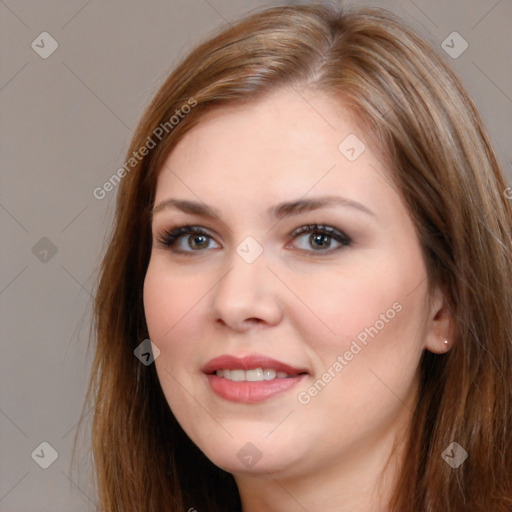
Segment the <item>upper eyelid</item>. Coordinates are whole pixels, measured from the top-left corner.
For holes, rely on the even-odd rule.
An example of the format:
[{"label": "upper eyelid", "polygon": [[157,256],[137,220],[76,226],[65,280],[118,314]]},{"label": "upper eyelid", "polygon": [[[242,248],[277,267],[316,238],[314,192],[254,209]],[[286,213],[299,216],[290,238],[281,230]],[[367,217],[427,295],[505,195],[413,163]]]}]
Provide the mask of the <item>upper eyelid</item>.
[{"label": "upper eyelid", "polygon": [[[301,224],[289,231],[287,236],[297,236],[306,233],[296,233],[300,230],[306,231],[306,228],[311,228],[311,231],[315,229],[319,231],[326,230],[324,231],[343,234],[349,237],[349,235],[342,229],[334,226],[328,223],[314,221],[307,223]],[[191,232],[201,231],[205,231],[208,235],[213,237],[217,236],[215,230],[203,226],[205,225],[184,223],[182,224],[177,224],[173,227],[157,229],[154,230],[156,235],[164,235],[181,229],[183,230],[187,229]],[[178,236],[190,234],[184,231],[184,232],[178,235]]]},{"label": "upper eyelid", "polygon": [[[350,246],[353,242],[353,238],[343,230],[327,223],[314,221],[310,223],[302,224],[293,229],[287,236],[291,236],[293,240],[315,232],[322,232],[343,246]],[[169,248],[173,247],[177,241],[184,237],[190,236],[194,234],[204,234],[218,244],[215,233],[211,230],[202,225],[185,223],[165,229],[159,234],[157,234],[157,239],[161,241],[166,239],[166,235],[177,232],[174,239],[171,244],[163,244],[169,246]],[[175,252],[194,252],[196,251],[182,251],[178,250]],[[319,253],[328,251],[318,251]],[[340,240],[343,237],[345,241]]]}]

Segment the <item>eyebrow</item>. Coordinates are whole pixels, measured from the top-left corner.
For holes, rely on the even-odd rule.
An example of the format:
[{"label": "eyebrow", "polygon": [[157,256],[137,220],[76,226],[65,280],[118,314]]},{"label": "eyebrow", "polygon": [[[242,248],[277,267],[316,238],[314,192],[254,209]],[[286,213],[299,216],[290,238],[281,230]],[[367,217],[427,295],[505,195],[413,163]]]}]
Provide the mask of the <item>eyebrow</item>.
[{"label": "eyebrow", "polygon": [[[279,220],[287,216],[300,214],[331,206],[338,206],[355,209],[366,214],[377,218],[376,214],[371,210],[359,202],[346,198],[331,195],[308,199],[300,199],[289,202],[283,202],[271,207],[267,211],[267,215],[272,219]],[[152,216],[161,211],[171,208],[176,208],[186,213],[193,214],[221,221],[221,217],[219,212],[203,203],[187,200],[169,198],[159,203],[152,211]]]}]

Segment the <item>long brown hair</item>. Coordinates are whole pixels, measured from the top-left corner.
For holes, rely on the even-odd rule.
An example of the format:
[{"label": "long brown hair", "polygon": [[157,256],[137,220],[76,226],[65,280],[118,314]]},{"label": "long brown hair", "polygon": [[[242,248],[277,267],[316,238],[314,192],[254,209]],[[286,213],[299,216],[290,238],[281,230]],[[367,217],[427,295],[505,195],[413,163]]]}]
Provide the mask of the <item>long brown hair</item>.
[{"label": "long brown hair", "polygon": [[[483,123],[459,78],[432,46],[385,9],[318,5],[275,7],[251,15],[197,47],[168,77],[143,115],[128,152],[127,161],[144,146],[152,148],[121,172],[114,225],[100,269],[94,311],[95,357],[85,407],[93,407],[92,451],[101,509],[106,512],[209,511],[241,510],[240,500],[233,477],[210,462],[190,440],[175,419],[163,395],[154,365],[144,366],[134,355],[134,350],[148,335],[142,300],[143,283],[151,252],[150,212],[153,205],[157,175],[172,148],[209,110],[238,102],[253,101],[282,85],[308,87],[323,91],[353,111],[382,148],[394,180],[415,222],[425,256],[430,286],[442,285],[455,321],[456,337],[448,354],[438,355],[425,351],[420,366],[421,384],[402,469],[388,510],[396,512],[510,512],[512,508],[512,206],[504,194],[507,186]],[[468,459],[455,470],[443,460],[442,453],[454,440],[468,452]]]}]

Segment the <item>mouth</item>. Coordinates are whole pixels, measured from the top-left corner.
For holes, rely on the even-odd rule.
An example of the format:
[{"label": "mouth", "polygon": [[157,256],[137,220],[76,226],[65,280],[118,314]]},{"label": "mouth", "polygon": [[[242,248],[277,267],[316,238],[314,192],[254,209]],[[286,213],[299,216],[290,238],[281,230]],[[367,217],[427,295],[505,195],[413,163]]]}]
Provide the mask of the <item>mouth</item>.
[{"label": "mouth", "polygon": [[277,371],[271,368],[259,368],[256,368],[247,370],[239,369],[220,369],[213,372],[216,376],[236,382],[251,382],[268,381],[276,379],[291,378],[307,374],[303,372],[295,374],[289,374],[283,371]]},{"label": "mouth", "polygon": [[255,355],[238,358],[227,354],[213,359],[206,364],[202,370],[205,374],[211,390],[217,395],[226,400],[241,403],[247,403],[260,402],[271,398],[288,390],[302,380],[309,372],[303,368],[297,368],[283,362],[263,356]]}]

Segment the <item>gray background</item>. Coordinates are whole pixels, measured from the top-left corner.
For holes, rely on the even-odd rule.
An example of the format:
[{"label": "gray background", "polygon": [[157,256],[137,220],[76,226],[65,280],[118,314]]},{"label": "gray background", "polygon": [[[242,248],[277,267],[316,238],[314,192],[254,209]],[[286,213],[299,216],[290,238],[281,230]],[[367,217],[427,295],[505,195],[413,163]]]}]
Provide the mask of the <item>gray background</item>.
[{"label": "gray background", "polygon": [[[0,271],[1,330],[0,449],[0,511],[95,511],[95,493],[88,480],[88,448],[86,436],[81,438],[78,468],[70,469],[71,447],[82,408],[92,353],[86,352],[94,279],[114,208],[115,190],[102,200],[92,197],[94,188],[102,185],[122,164],[133,130],[149,99],[180,57],[213,30],[260,6],[282,4],[278,2],[211,0],[136,1],[132,0],[82,0],[54,1],[0,0],[0,129],[2,173],[0,195],[0,213],[2,260]],[[512,6],[511,0],[394,0],[375,2],[400,14],[440,48],[443,40],[455,30],[470,44],[468,50],[451,62],[464,79],[485,120],[510,183],[512,175],[511,164],[512,75],[510,66]],[[43,31],[49,32],[60,46],[51,56],[43,60],[30,45]],[[58,452],[58,457],[48,469],[42,469],[30,455],[45,440]],[[38,448],[39,460],[49,460],[50,452]],[[58,250],[52,256],[52,244]]]}]

